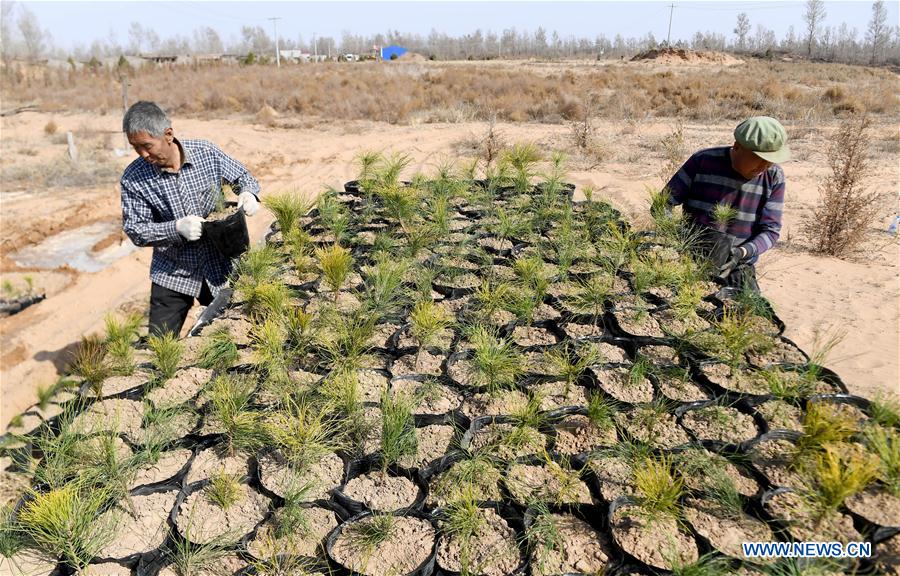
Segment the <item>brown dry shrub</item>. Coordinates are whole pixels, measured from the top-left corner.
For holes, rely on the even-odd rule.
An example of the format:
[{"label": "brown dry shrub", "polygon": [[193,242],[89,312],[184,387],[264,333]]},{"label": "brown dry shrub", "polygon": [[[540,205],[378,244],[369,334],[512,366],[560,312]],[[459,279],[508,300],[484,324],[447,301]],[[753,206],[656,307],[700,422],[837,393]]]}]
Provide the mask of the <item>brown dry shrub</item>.
[{"label": "brown dry shrub", "polygon": [[848,255],[859,247],[877,215],[882,195],[875,191],[866,190],[863,183],[868,166],[868,150],[870,146],[869,130],[871,122],[867,115],[854,115],[846,119],[830,139],[827,155],[830,172],[820,183],[820,199],[812,214],[804,222],[803,231],[814,252],[840,257]]},{"label": "brown dry shrub", "polygon": [[44,133],[48,135],[52,135],[56,133],[58,129],[58,126],[55,121],[52,119],[46,123],[44,127]]}]

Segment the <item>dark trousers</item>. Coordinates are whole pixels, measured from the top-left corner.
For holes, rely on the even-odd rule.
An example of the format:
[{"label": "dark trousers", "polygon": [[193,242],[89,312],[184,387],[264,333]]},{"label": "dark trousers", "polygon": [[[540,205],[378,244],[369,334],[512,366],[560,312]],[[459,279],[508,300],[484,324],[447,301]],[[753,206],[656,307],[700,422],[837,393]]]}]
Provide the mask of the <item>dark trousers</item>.
[{"label": "dark trousers", "polygon": [[[152,283],[149,316],[149,335],[160,335],[167,331],[179,336],[189,310],[194,305],[194,297],[161,286]],[[201,305],[209,305],[213,299],[213,295],[204,281],[198,300]]]}]

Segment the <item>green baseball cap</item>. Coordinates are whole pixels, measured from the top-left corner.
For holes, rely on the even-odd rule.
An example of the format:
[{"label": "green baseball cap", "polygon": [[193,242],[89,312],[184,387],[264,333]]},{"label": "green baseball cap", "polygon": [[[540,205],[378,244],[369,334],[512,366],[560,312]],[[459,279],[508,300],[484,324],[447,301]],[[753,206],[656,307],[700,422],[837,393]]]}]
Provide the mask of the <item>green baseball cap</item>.
[{"label": "green baseball cap", "polygon": [[790,159],[790,151],[787,145],[787,132],[780,122],[773,118],[765,116],[758,116],[746,119],[737,126],[734,131],[734,140],[744,148],[751,151],[756,155],[769,162],[778,163],[784,162]]}]

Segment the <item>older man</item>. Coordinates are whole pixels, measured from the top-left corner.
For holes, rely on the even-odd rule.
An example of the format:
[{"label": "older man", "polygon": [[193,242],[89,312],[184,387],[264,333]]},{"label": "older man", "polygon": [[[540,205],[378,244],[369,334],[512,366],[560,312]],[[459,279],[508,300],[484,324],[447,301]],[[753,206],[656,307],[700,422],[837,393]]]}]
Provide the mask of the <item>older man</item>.
[{"label": "older man", "polygon": [[[734,141],[732,145],[701,150],[692,155],[667,184],[670,205],[682,205],[687,221],[701,229],[723,229],[733,243],[730,254],[720,266],[720,273],[727,286],[739,288],[747,287],[759,292],[754,264],[761,254],[773,246],[779,238],[785,189],[784,173],[778,164],[790,159],[786,130],[775,118],[759,116],[742,121],[734,130]],[[719,204],[734,208],[737,213],[729,223],[716,223],[713,212]]]},{"label": "older man", "polygon": [[124,231],[137,246],[154,247],[150,273],[152,283],[149,319],[150,334],[179,333],[195,299],[207,306],[226,282],[231,265],[230,259],[222,255],[202,233],[204,219],[215,207],[225,181],[238,196],[238,205],[250,217],[258,211],[259,184],[245,168],[214,145],[202,140],[177,140],[167,114],[154,102],[140,101],[130,107],[123,118],[123,128],[128,140],[140,157],[127,167],[120,181]]}]

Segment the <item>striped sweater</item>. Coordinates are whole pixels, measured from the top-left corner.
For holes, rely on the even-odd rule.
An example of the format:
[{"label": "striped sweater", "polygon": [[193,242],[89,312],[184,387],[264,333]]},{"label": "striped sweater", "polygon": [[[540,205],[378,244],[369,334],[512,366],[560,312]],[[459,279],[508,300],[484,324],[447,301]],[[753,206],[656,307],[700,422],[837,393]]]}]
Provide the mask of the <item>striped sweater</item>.
[{"label": "striped sweater", "polygon": [[713,211],[717,204],[727,204],[737,209],[737,216],[727,227],[726,232],[743,241],[742,245],[747,248],[751,263],[755,262],[760,254],[772,247],[779,238],[785,189],[785,179],[782,169],[777,165],[773,165],[765,172],[749,181],[732,169],[729,151],[731,147],[717,147],[698,151],[691,156],[667,184],[670,195],[670,205],[683,205],[683,211],[694,224],[715,229]]}]

